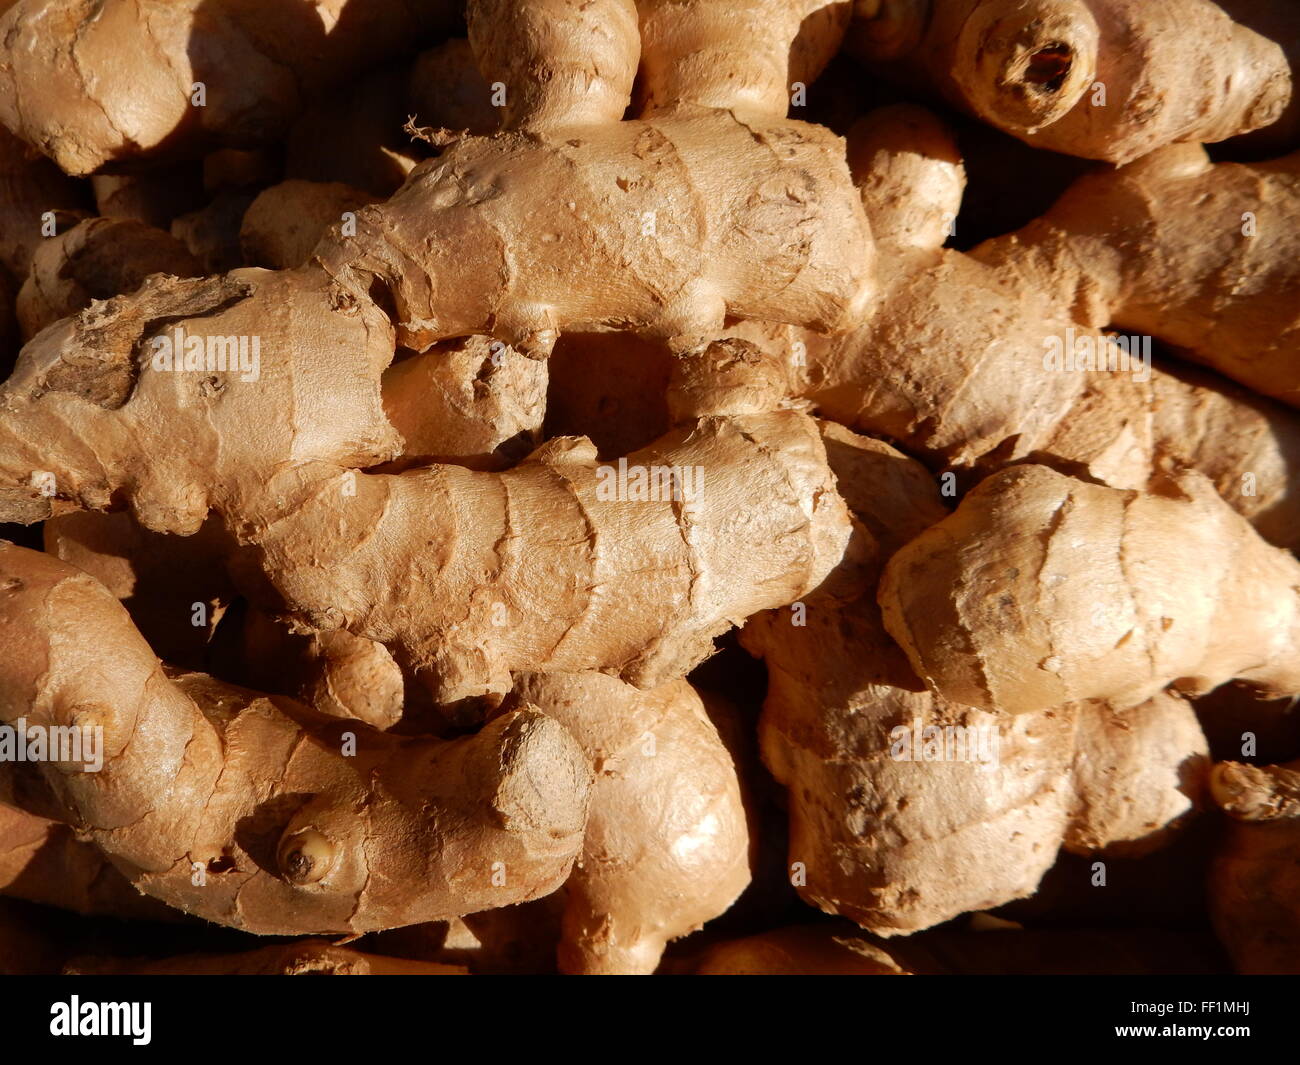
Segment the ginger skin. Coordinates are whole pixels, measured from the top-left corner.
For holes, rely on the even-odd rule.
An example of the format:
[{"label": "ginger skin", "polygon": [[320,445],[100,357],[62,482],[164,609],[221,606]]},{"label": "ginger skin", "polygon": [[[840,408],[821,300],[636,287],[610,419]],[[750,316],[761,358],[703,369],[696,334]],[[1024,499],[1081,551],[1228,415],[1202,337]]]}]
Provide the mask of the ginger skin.
[{"label": "ginger skin", "polygon": [[202,273],[199,264],[182,243],[167,233],[135,221],[94,218],[83,222],[36,248],[31,270],[18,295],[17,312],[24,339],[29,339],[46,327],[89,306],[93,302],[136,290],[149,275],[157,273],[180,277],[195,277]]},{"label": "ginger skin", "polygon": [[[79,831],[101,849],[138,889],[177,908],[235,928],[265,934],[359,932],[445,918],[546,895],[563,883],[581,847],[590,783],[588,759],[560,725],[527,707],[495,719],[474,737],[452,741],[403,741],[359,730],[355,757],[345,757],[311,711],[289,699],[261,696],[199,674],[168,672],[161,666],[110,593],[86,575],[48,556],[5,544],[0,547],[0,645],[6,650],[0,681],[0,721],[103,727],[105,763],[101,773],[83,773],[78,766],[46,762],[41,771]],[[78,635],[91,624],[102,637],[92,648]]]},{"label": "ginger skin", "polygon": [[1203,694],[1229,680],[1240,679],[1268,694],[1300,694],[1300,565],[1291,554],[1269,546],[1195,473],[1169,480],[1159,494],[1117,490],[1079,481],[1040,466],[1016,466],[988,478],[965,497],[955,513],[906,545],[887,564],[878,593],[886,627],[929,688],[960,704],[1016,714],[1047,709],[1083,699],[1105,699],[1121,710],[1145,701],[1170,685],[1187,694]]},{"label": "ginger skin", "polygon": [[1212,0],[889,0],[869,5],[870,14],[856,19],[849,32],[849,49],[876,70],[906,85],[924,87],[1034,147],[1123,164],[1174,142],[1216,142],[1266,126],[1280,118],[1292,96],[1291,75],[1284,52],[1271,40],[1234,21]]},{"label": "ginger skin", "polygon": [[[248,147],[275,142],[305,103],[328,86],[409,49],[413,41],[451,25],[455,6],[442,0],[414,4],[401,0],[260,0],[255,4],[206,0],[19,0],[0,20],[0,123],[51,157],[67,175],[88,175],[112,163],[181,155],[193,157],[214,146]],[[121,63],[122,54],[153,56],[150,62]],[[195,85],[205,87],[205,104],[195,106]],[[196,33],[203,46],[193,47]]]},{"label": "ginger skin", "polygon": [[[675,468],[703,478],[697,507],[657,489],[643,499],[617,485],[619,465],[599,464],[590,441],[557,438],[517,466],[500,473],[481,473],[454,466],[432,466],[395,475],[341,473],[320,481],[300,504],[249,535],[258,570],[266,574],[286,609],[316,631],[341,627],[389,646],[402,666],[423,672],[438,703],[510,688],[510,671],[609,672],[643,688],[683,675],[712,651],[712,640],[738,620],[799,598],[817,587],[843,554],[851,531],[813,422],[801,413],[782,411],[733,417],[707,417],[674,430],[649,448],[625,457],[628,471]],[[520,523],[524,514],[549,531],[543,542],[531,543]],[[390,595],[375,600],[374,587],[390,587]]]},{"label": "ginger skin", "polygon": [[[961,204],[964,175],[952,135],[925,109],[900,105],[875,111],[849,132],[850,160],[880,251],[880,309],[850,332],[831,337],[743,322],[732,333],[791,356],[791,387],[828,417],[860,431],[889,438],[937,470],[952,470],[964,485],[1008,464],[1029,460],[1120,488],[1145,489],[1166,462],[1205,473],[1229,503],[1279,546],[1300,547],[1300,495],[1290,489],[1300,467],[1300,421],[1289,409],[1205,374],[1159,363],[1140,372],[1073,372],[1047,364],[1048,351],[1086,343],[1106,355],[1100,328],[1114,320],[1188,347],[1187,355],[1280,397],[1295,358],[1294,302],[1273,295],[1296,286],[1289,212],[1296,210],[1295,159],[1262,166],[1219,164],[1205,171],[1201,149],[1176,145],[1127,168],[1083,179],[1044,219],[965,254],[942,246]],[[1249,214],[1262,226],[1252,238],[1242,232],[1242,218]],[[1118,232],[1096,219],[1126,218]],[[1249,358],[1254,374],[1236,372]]]},{"label": "ginger skin", "polygon": [[749,839],[736,769],[699,696],[685,680],[675,680],[645,693],[603,674],[548,674],[520,675],[514,694],[566,726],[591,759],[596,775],[582,856],[567,883],[559,966],[562,972],[578,974],[653,974],[667,943],[698,929],[704,922],[726,911],[749,882]]},{"label": "ginger skin", "polygon": [[1195,807],[1206,762],[1206,742],[1187,703],[1165,694],[1122,714],[1101,703],[1080,703],[1014,717],[993,706],[980,711],[927,692],[885,630],[873,597],[881,568],[899,547],[945,517],[935,485],[923,467],[887,446],[828,423],[822,429],[841,493],[880,548],[859,572],[842,576],[841,600],[808,604],[801,625],[787,609],[752,618],[740,635],[745,648],[766,660],[769,682],[759,733],[764,762],[787,791],[790,822],[789,863],[801,863],[800,897],[828,913],[842,914],[881,936],[912,934],[967,912],[991,908],[1032,894],[1060,851],[1135,855],[1160,846]]}]

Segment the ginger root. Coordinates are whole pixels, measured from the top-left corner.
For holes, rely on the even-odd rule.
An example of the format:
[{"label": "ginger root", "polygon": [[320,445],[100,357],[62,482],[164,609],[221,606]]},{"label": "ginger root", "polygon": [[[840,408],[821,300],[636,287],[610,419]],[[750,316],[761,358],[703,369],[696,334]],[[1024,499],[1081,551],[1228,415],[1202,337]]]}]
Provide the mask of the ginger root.
[{"label": "ginger root", "polygon": [[843,601],[808,604],[803,615],[783,609],[752,618],[741,634],[743,644],[766,661],[770,681],[759,730],[764,762],[788,792],[791,878],[804,900],[881,935],[909,934],[974,910],[990,908],[1032,894],[1062,848],[1079,853],[1135,854],[1161,845],[1199,800],[1208,750],[1195,718],[1185,701],[1163,694],[1124,713],[1100,703],[1064,705],[1014,717],[994,702],[978,710],[927,692],[886,633],[872,596],[885,558],[946,515],[934,484],[923,468],[882,443],[861,438],[836,425],[823,425],[828,454],[845,499],[879,546],[879,553],[842,591]]},{"label": "ginger root", "polygon": [[1266,126],[1279,118],[1291,99],[1292,85],[1285,54],[1277,44],[1234,20],[1213,0],[886,0],[868,5],[849,30],[850,49],[875,69],[906,84],[921,85],[1035,147],[1123,164],[1173,142],[1216,142]]},{"label": "ginger root", "polygon": [[196,277],[202,272],[198,263],[181,242],[165,232],[134,221],[97,218],[87,220],[36,248],[30,273],[18,295],[17,314],[25,340],[58,320],[76,314],[92,302],[135,291],[149,275],[157,273],[180,277]]},{"label": "ginger root", "polygon": [[685,680],[675,680],[645,693],[599,673],[520,676],[515,695],[567,727],[592,760],[596,775],[582,856],[565,887],[566,902],[559,956],[560,971],[585,974],[648,974],[655,971],[667,942],[695,931],[706,921],[724,912],[749,883],[749,838],[736,770],[699,696]]},{"label": "ginger root", "polygon": [[[331,740],[307,708],[284,698],[264,697],[200,674],[169,672],[158,662],[113,596],[91,578],[49,556],[0,544],[0,645],[8,649],[0,676],[0,721],[103,729],[104,767],[94,774],[73,763],[43,763],[42,773],[83,835],[94,842],[138,889],[179,909],[244,930],[266,934],[359,932],[445,918],[546,895],[565,881],[581,846],[590,786],[588,759],[562,726],[528,707],[496,718],[472,738],[407,742],[362,731],[354,734],[355,754],[345,755],[346,736]],[[90,647],[77,634],[93,624],[101,639]]]},{"label": "ginger root", "polygon": [[[452,4],[439,0],[420,4],[350,0],[262,0],[254,5],[222,0],[114,0],[92,5],[80,0],[19,0],[0,20],[0,123],[51,157],[66,174],[82,176],[123,161],[201,153],[213,145],[247,147],[272,142],[283,135],[305,101],[332,84],[406,50],[422,36],[447,28],[455,12]],[[148,62],[121,63],[123,54],[154,57]]]},{"label": "ginger root", "polygon": [[906,545],[887,564],[878,590],[885,625],[929,688],[960,704],[1018,714],[1088,699],[1106,700],[1122,711],[1171,686],[1187,694],[1202,694],[1234,678],[1274,695],[1300,693],[1300,565],[1291,554],[1269,546],[1223,502],[1205,479],[1191,473],[1169,480],[1161,492],[1122,491],[1079,481],[1040,466],[1015,466],[982,481],[951,515]]}]

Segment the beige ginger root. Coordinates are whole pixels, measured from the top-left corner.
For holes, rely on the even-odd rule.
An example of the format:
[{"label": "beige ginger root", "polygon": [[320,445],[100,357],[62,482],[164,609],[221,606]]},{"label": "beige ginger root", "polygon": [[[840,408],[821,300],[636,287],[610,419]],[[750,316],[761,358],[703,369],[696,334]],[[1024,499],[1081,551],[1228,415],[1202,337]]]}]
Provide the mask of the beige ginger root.
[{"label": "beige ginger root", "polygon": [[[851,161],[881,254],[880,310],[851,332],[832,338],[744,323],[735,332],[788,355],[792,389],[812,401],[823,415],[865,432],[890,438],[937,469],[948,469],[964,480],[1018,461],[1031,460],[1120,488],[1144,488],[1166,460],[1206,474],[1228,502],[1275,544],[1300,545],[1300,495],[1291,489],[1300,461],[1300,422],[1290,410],[1208,376],[1134,359],[1127,369],[1086,371],[1049,358],[1086,349],[1109,360],[1111,351],[1098,328],[1123,306],[1186,307],[1177,326],[1155,320],[1151,311],[1133,326],[1196,346],[1198,357],[1233,372],[1214,352],[1257,352],[1278,368],[1289,360],[1286,321],[1292,303],[1267,297],[1292,285],[1287,217],[1291,180],[1281,171],[1222,164],[1200,177],[1180,177],[1174,163],[1191,149],[1168,148],[1137,165],[1081,182],[1098,217],[1111,218],[1115,209],[1160,211],[1161,221],[1118,236],[1096,226],[1084,240],[1054,224],[1038,223],[966,255],[942,246],[961,204],[963,174],[953,137],[924,109],[904,106],[876,110],[850,133]],[[1197,246],[1216,239],[1233,264],[1231,285],[1220,274],[1222,261]],[[1192,324],[1217,313],[1225,320],[1209,344]],[[1240,232],[1243,213],[1265,222],[1254,241]],[[1176,195],[1183,207],[1165,213],[1160,205]],[[1185,197],[1211,195],[1193,211]]]},{"label": "beige ginger root", "polygon": [[134,221],[92,218],[41,244],[34,254],[31,271],[18,295],[17,313],[25,340],[59,319],[75,314],[95,301],[136,290],[150,274],[158,273],[189,278],[201,274],[200,266],[183,244],[168,233]]},{"label": "beige ginger root", "polygon": [[1151,334],[1181,347],[1188,356],[1262,393],[1300,407],[1300,309],[1292,295],[1300,289],[1300,237],[1293,222],[1300,207],[1300,152],[1260,165],[1213,164],[1200,146],[1179,144],[1117,171],[1085,176],[1042,218],[1014,234],[986,243],[972,253],[1018,287],[1030,285],[1071,307],[1080,322],[1097,329],[1108,325]]},{"label": "beige ginger root", "polygon": [[809,604],[802,618],[784,609],[752,618],[740,635],[746,648],[765,659],[770,681],[759,732],[765,763],[787,791],[790,820],[789,863],[798,863],[797,890],[806,901],[882,935],[906,934],[1032,894],[1062,848],[1079,853],[1137,853],[1157,847],[1195,806],[1208,752],[1195,718],[1185,701],[1164,694],[1123,714],[1101,704],[1077,704],[1017,717],[956,704],[926,692],[885,630],[872,597],[883,561],[902,544],[945,516],[933,481],[922,467],[884,444],[824,423],[829,458],[849,506],[880,546],[878,556],[855,577],[843,602]]},{"label": "beige ginger root", "polygon": [[[849,539],[849,523],[812,420],[794,411],[703,418],[612,464],[599,464],[593,445],[582,439],[554,438],[514,469],[482,474],[447,464],[390,475],[342,473],[321,481],[300,505],[251,535],[259,564],[290,612],[313,630],[343,629],[389,645],[402,666],[424,672],[438,703],[510,688],[510,671],[609,672],[644,688],[683,675],[711,652],[713,638],[752,613],[794,601],[816,588],[839,560]],[[547,529],[544,539],[531,543],[526,528]],[[391,589],[381,600],[372,595],[376,586]]]},{"label": "beige ginger root", "polygon": [[[455,14],[451,3],[361,0],[260,0],[256,4],[219,0],[20,0],[0,20],[0,123],[53,158],[65,173],[84,176],[113,163],[174,155],[197,155],[213,145],[247,147],[276,141],[305,103],[328,86],[408,49],[423,36],[448,28]],[[122,56],[151,56],[149,61],[122,62]]]},{"label": "beige ginger root", "polygon": [[[847,326],[872,298],[873,245],[856,194],[849,188],[840,142],[822,128],[774,119],[740,120],[729,112],[693,111],[646,120],[582,127],[582,136],[551,140],[522,132],[461,140],[437,160],[422,165],[388,202],[359,210],[355,238],[325,240],[315,254],[327,272],[358,295],[381,290],[391,300],[400,344],[420,351],[442,338],[488,333],[530,354],[548,354],[559,332],[597,327],[646,328],[691,348],[720,335],[727,316],[787,322],[825,331]],[[695,183],[696,174],[713,175],[707,189]]]},{"label": "beige ginger root", "polygon": [[886,627],[931,689],[958,703],[1017,714],[1086,699],[1106,699],[1121,710],[1147,700],[1170,685],[1188,694],[1202,694],[1233,678],[1242,680],[1269,694],[1300,694],[1300,565],[1291,554],[1269,546],[1195,473],[1169,479],[1160,491],[1145,493],[1103,488],[1033,465],[1014,467],[989,477],[965,497],[955,513],[916,538],[891,558],[878,590]]},{"label": "beige ginger root", "polygon": [[596,775],[582,856],[567,883],[559,964],[563,972],[586,974],[648,974],[654,972],[667,943],[698,929],[704,922],[726,911],[749,882],[749,838],[736,770],[700,698],[685,680],[675,680],[645,693],[603,674],[551,674],[518,677],[516,695],[567,727],[592,760]]},{"label": "beige ginger root", "polygon": [[[591,778],[588,760],[561,725],[528,708],[496,718],[474,737],[451,741],[402,741],[364,731],[355,735],[355,756],[343,757],[340,740],[326,737],[308,709],[288,699],[264,697],[199,674],[167,672],[154,657],[111,594],[91,578],[47,555],[0,545],[0,721],[103,728],[105,763],[100,773],[82,772],[79,765],[44,763],[42,773],[85,837],[93,840],[138,889],[181,910],[259,934],[358,932],[449,917],[545,895],[561,885],[580,849]],[[88,625],[100,635],[92,646],[80,637]]]},{"label": "beige ginger root", "polygon": [[524,457],[542,442],[542,424],[547,411],[548,362],[528,359],[501,342],[478,336],[443,343],[425,353],[397,361],[384,372],[382,383],[384,409],[389,421],[404,439],[402,466],[447,461],[477,470],[500,470]]},{"label": "beige ginger root", "polygon": [[313,249],[330,227],[345,223],[349,215],[376,199],[368,192],[337,182],[325,183],[291,179],[263,190],[251,203],[241,219],[239,237],[244,260],[248,265],[276,269],[287,269],[301,266],[309,261]]},{"label": "beige ginger root", "polygon": [[[273,476],[325,464],[329,468],[367,468],[398,456],[401,444],[383,416],[379,380],[393,353],[392,327],[374,305],[349,298],[320,276],[244,269],[221,278],[197,280],[150,278],[136,294],[97,305],[47,331],[27,345],[15,374],[0,389],[1,517],[28,522],[75,509],[106,509],[115,498],[128,504],[143,527],[160,532],[194,533],[213,508],[231,521],[256,512]],[[238,338],[250,338],[241,361]],[[254,361],[252,337],[263,338]],[[282,417],[287,410],[299,413],[295,422]]]},{"label": "beige ginger root", "polygon": [[644,113],[681,105],[700,105],[743,113],[784,117],[798,98],[801,85],[806,90],[839,49],[850,17],[850,4],[830,0],[637,0],[642,43],[642,64],[639,103]]},{"label": "beige ginger root", "polygon": [[1123,164],[1173,142],[1216,142],[1269,125],[1281,116],[1291,97],[1291,76],[1282,48],[1234,20],[1212,0],[878,0],[861,6],[849,33],[850,49],[877,70],[905,83],[925,86],[994,125],[1036,147]]}]

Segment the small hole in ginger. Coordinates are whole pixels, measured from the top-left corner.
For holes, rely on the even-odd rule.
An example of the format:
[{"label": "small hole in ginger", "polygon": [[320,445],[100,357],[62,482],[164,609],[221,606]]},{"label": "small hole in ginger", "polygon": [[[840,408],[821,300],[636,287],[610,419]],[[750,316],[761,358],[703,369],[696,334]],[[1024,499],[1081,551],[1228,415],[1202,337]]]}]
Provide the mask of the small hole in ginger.
[{"label": "small hole in ginger", "polygon": [[1024,78],[1025,83],[1034,86],[1047,93],[1054,93],[1060,90],[1071,70],[1073,60],[1071,50],[1063,44],[1052,44],[1037,51],[1031,56]]}]

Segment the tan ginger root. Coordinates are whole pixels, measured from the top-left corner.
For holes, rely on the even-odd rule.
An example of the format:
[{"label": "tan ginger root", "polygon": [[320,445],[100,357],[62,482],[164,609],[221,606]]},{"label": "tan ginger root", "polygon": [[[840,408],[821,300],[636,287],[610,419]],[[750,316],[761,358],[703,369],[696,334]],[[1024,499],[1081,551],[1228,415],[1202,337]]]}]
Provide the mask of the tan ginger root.
[{"label": "tan ginger root", "polygon": [[698,695],[684,679],[643,693],[613,678],[589,673],[520,676],[515,691],[520,698],[566,726],[591,758],[596,775],[582,856],[568,882],[559,961],[562,972],[589,974],[650,974],[656,969],[667,942],[697,930],[706,921],[724,912],[749,883],[749,844],[745,812],[734,765]]},{"label": "tan ginger root", "polygon": [[856,600],[808,605],[802,618],[784,609],[752,618],[741,634],[745,647],[765,659],[770,681],[759,732],[764,760],[789,795],[791,876],[804,900],[882,935],[906,934],[1032,894],[1062,848],[1079,853],[1137,854],[1160,845],[1195,804],[1206,756],[1205,740],[1187,703],[1166,694],[1123,714],[1101,704],[1079,704],[1017,717],[956,705],[926,692],[886,632],[872,598],[881,563],[902,543],[945,515],[934,486],[923,467],[883,444],[826,423],[822,428],[841,492],[880,546],[880,556],[855,580]]},{"label": "tan ginger root", "polygon": [[[440,0],[428,3],[364,0],[264,0],[250,5],[231,0],[117,0],[92,4],[82,0],[21,0],[0,19],[0,123],[51,156],[67,174],[86,175],[114,162],[179,154],[193,156],[214,145],[245,147],[275,142],[304,104],[328,86],[393,56],[451,24],[455,6]],[[153,56],[150,62],[121,63],[122,55]]]},{"label": "tan ginger root", "polygon": [[334,718],[359,721],[378,731],[386,731],[400,722],[407,707],[407,690],[403,672],[384,646],[341,630],[309,635],[295,634],[259,610],[248,607],[241,626],[239,648],[242,671],[240,680],[260,690],[280,692],[296,697],[316,711]]},{"label": "tan ginger root", "polygon": [[[344,757],[335,742],[306,729],[313,715],[293,700],[263,697],[200,674],[167,673],[132,627],[120,604],[93,579],[50,557],[8,545],[0,547],[0,662],[0,720],[103,728],[105,764],[100,773],[81,772],[79,766],[45,762],[41,771],[83,833],[104,851],[136,887],[178,909],[259,934],[358,932],[456,916],[544,895],[563,883],[580,849],[590,782],[588,760],[561,725],[528,708],[496,718],[474,737],[453,741],[402,741],[364,731],[355,735],[356,756]],[[93,646],[81,637],[89,625],[100,635]]]},{"label": "tan ginger root", "polygon": [[[962,476],[1029,459],[1121,488],[1144,488],[1165,460],[1200,471],[1273,543],[1300,546],[1300,495],[1291,488],[1300,468],[1300,421],[1289,410],[1205,376],[1133,363],[1126,372],[1072,372],[1048,361],[1053,352],[1089,349],[1110,358],[1097,325],[1123,305],[1165,307],[1160,278],[1170,278],[1187,327],[1157,322],[1149,309],[1135,326],[1193,344],[1202,359],[1214,360],[1213,351],[1272,350],[1279,376],[1288,357],[1283,320],[1294,302],[1266,295],[1288,289],[1295,256],[1286,251],[1291,179],[1281,172],[1224,164],[1201,178],[1179,178],[1175,163],[1189,148],[1168,148],[1137,165],[1079,183],[1080,192],[1092,187],[1102,217],[1112,217],[1111,203],[1162,212],[1159,224],[1136,226],[1140,237],[1096,234],[1085,241],[1044,222],[965,254],[941,247],[960,206],[963,178],[957,148],[943,126],[924,109],[902,106],[877,110],[850,133],[851,159],[881,254],[880,310],[854,330],[831,339],[745,323],[734,332],[788,353],[794,390],[810,399],[824,415],[868,433],[889,437],[933,466]],[[1208,345],[1190,324],[1216,312],[1237,326],[1230,338],[1220,329]],[[1217,182],[1227,194],[1164,214],[1161,204],[1173,196],[1213,190]],[[1221,261],[1196,245],[1212,239],[1233,260],[1232,284],[1222,285]],[[1254,239],[1240,233],[1244,211],[1265,224]],[[1267,342],[1252,318],[1277,328]],[[1089,296],[1097,296],[1100,310],[1086,311]],[[1135,293],[1112,301],[1105,292]],[[1199,227],[1212,214],[1208,233]]]},{"label": "tan ginger root", "polygon": [[482,79],[489,84],[499,83],[505,87],[502,123],[506,128],[544,131],[620,123],[628,104],[642,46],[634,0],[592,0],[580,3],[567,0],[470,0],[467,9],[469,40]]},{"label": "tan ginger root", "polygon": [[[392,333],[373,303],[351,299],[314,272],[280,274],[249,270],[206,281],[149,281],[136,296],[113,300],[37,337],[0,396],[8,516],[30,521],[72,508],[126,502],[145,528],[189,534],[215,508],[255,555],[286,609],[312,630],[344,629],[389,645],[402,667],[429,670],[438,702],[509,688],[508,670],[611,671],[641,686],[680,676],[710,652],[712,638],[746,616],[796,599],[819,584],[844,550],[849,527],[812,421],[792,410],[705,419],[674,430],[652,448],[626,457],[630,470],[704,472],[698,507],[682,508],[661,475],[650,500],[627,498],[616,467],[600,467],[592,448],[582,440],[553,440],[517,468],[496,475],[443,466],[391,475],[353,473],[397,456],[397,437],[378,409],[377,380],[392,351]],[[264,336],[256,384],[243,373],[166,373],[135,366],[135,346],[159,312],[192,343],[206,336]],[[541,543],[514,535],[525,513],[549,530]],[[96,356],[88,365],[69,365],[71,353],[93,339]],[[164,410],[167,439],[185,439],[186,448],[153,447]],[[376,600],[374,587],[392,588],[392,595]]]},{"label": "tan ginger root", "polygon": [[528,454],[541,442],[543,420],[547,411],[548,362],[528,359],[501,342],[478,336],[440,344],[428,352],[396,362],[384,372],[382,383],[384,409],[390,423],[405,440],[401,465],[447,461],[478,470],[500,470]]},{"label": "tan ginger root", "polygon": [[95,218],[83,222],[36,248],[31,271],[18,295],[17,313],[25,340],[57,320],[77,313],[95,301],[136,290],[149,275],[156,273],[192,278],[202,272],[199,264],[180,241],[160,230],[135,221]]},{"label": "tan ginger root", "polygon": [[1218,496],[1207,481],[1194,473],[1168,480],[1158,493],[1124,491],[1082,482],[1040,466],[1017,466],[988,478],[966,496],[955,513],[906,545],[887,564],[878,593],[886,626],[930,689],[965,705],[1023,714],[1085,699],[1106,699],[1120,710],[1148,699],[1170,685],[1187,694],[1202,694],[1235,677],[1274,695],[1300,693],[1300,565],[1290,553],[1268,546]]},{"label": "tan ginger root", "polygon": [[[478,473],[451,465],[414,469],[397,476],[341,474],[321,482],[299,506],[254,535],[258,562],[291,612],[318,631],[339,627],[389,645],[402,666],[425,672],[438,703],[509,688],[510,671],[610,672],[644,688],[684,674],[712,651],[712,639],[743,618],[799,598],[816,588],[843,554],[850,530],[812,420],[793,411],[708,418],[675,429],[651,447],[612,464],[599,464],[593,445],[582,439],[553,438],[517,467],[500,473]],[[546,528],[546,537],[534,542],[523,529]],[[381,600],[373,596],[376,586],[391,589]],[[343,501],[344,479],[356,492]]]},{"label": "tan ginger root", "polygon": [[642,36],[642,80],[639,103],[646,113],[683,103],[784,117],[801,85],[806,88],[838,51],[849,21],[851,4],[830,0],[637,0]]},{"label": "tan ginger root", "polygon": [[[488,333],[530,354],[546,355],[561,331],[606,327],[647,328],[691,347],[720,335],[727,316],[789,322],[825,331],[848,325],[871,299],[873,251],[861,205],[847,185],[842,151],[835,137],[818,127],[772,119],[741,121],[727,111],[691,111],[648,120],[581,127],[581,136],[551,140],[523,133],[461,140],[434,162],[423,164],[388,202],[359,210],[355,238],[325,240],[315,253],[325,270],[350,291],[367,294],[379,288],[392,299],[400,344],[421,351],[442,338]],[[696,174],[713,175],[707,189],[695,183]]]},{"label": "tan ginger root", "polygon": [[1030,285],[1071,306],[1081,323],[1097,328],[1112,324],[1125,330],[1146,332],[1181,347],[1189,356],[1262,393],[1300,407],[1300,308],[1293,296],[1300,288],[1300,237],[1293,222],[1300,209],[1300,152],[1273,162],[1248,165],[1212,163],[1199,145],[1178,145],[1117,171],[1085,176],[1043,217],[1017,233],[986,243],[972,253],[1017,286]]},{"label": "tan ginger root", "polygon": [[[417,171],[387,204],[359,212],[356,238],[322,244],[316,255],[326,270],[353,293],[381,292],[393,303],[400,343],[419,351],[446,337],[489,333],[529,354],[546,355],[560,331],[596,327],[649,328],[689,349],[717,337],[727,317],[792,322],[827,331],[847,324],[871,299],[873,253],[860,203],[845,187],[842,146],[822,128],[767,114],[685,107],[639,121],[619,122],[629,103],[640,43],[632,0],[610,0],[580,5],[551,0],[512,5],[506,18],[495,0],[478,0],[469,7],[470,40],[484,78],[507,87],[507,133],[491,139],[466,138]],[[695,174],[710,174],[707,188],[696,185]],[[555,270],[557,249],[565,258],[565,270]],[[437,204],[437,224],[430,225],[429,206]]]},{"label": "tan ginger root", "polygon": [[[7,520],[31,521],[74,509],[105,509],[118,495],[146,529],[188,535],[198,530],[211,508],[231,520],[255,512],[275,473],[309,471],[316,462],[329,468],[367,468],[399,456],[401,444],[382,414],[379,380],[393,353],[392,328],[374,305],[349,299],[319,276],[243,269],[221,278],[190,280],[151,278],[136,294],[108,301],[50,329],[26,346],[17,371],[0,390],[0,467],[4,472],[0,511]],[[202,370],[176,371],[176,354],[193,356],[201,343],[205,362]],[[226,370],[207,370],[208,357],[226,362]],[[148,361],[137,362],[137,345],[143,342]],[[242,359],[238,357],[240,337],[250,338]],[[261,338],[255,360],[252,338]]]},{"label": "tan ginger root", "polygon": [[241,219],[239,237],[244,261],[251,266],[285,269],[301,266],[308,261],[314,248],[330,227],[344,223],[347,215],[374,201],[375,197],[366,191],[337,182],[325,183],[292,179],[263,190],[252,202]]},{"label": "tan ginger root", "polygon": [[849,33],[850,50],[888,77],[932,89],[987,122],[1037,147],[1123,164],[1173,142],[1216,142],[1269,125],[1281,116],[1291,97],[1291,76],[1281,47],[1233,20],[1212,0],[872,0],[862,5]]}]

